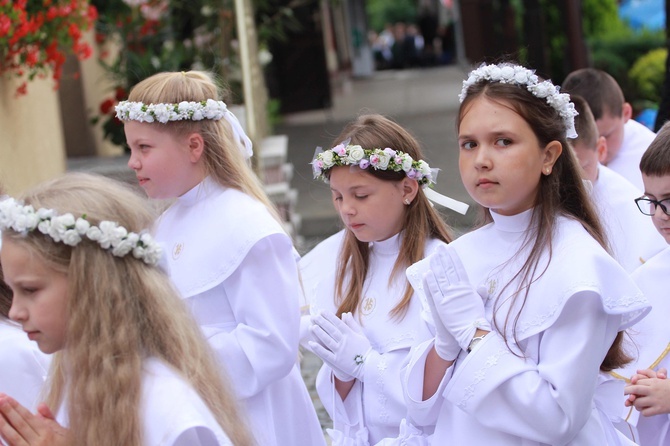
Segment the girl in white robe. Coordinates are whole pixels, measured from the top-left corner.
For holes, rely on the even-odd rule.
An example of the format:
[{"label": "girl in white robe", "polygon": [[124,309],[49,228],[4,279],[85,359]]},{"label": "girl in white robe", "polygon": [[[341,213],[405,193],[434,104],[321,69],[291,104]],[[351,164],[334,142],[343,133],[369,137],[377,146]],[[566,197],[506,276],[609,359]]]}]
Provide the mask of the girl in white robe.
[{"label": "girl in white robe", "polygon": [[420,186],[434,182],[434,174],[421,159],[420,146],[409,133],[393,121],[379,115],[363,115],[344,128],[332,149],[317,154],[313,162],[315,176],[330,182],[334,204],[345,226],[340,246],[330,251],[337,257],[330,268],[323,268],[318,278],[312,273],[307,289],[312,317],[310,349],[325,361],[316,379],[316,389],[333,422],[333,429],[328,430],[334,445],[372,445],[395,441],[416,441],[433,430],[429,427],[422,433],[406,421],[406,409],[400,379],[400,371],[412,346],[432,337],[432,327],[422,315],[422,303],[415,295],[405,275],[405,268],[451,240],[448,229],[431,205]]},{"label": "girl in white robe", "polygon": [[300,311],[299,304],[300,288],[295,250],[262,186],[246,161],[251,155],[251,143],[234,116],[218,98],[217,86],[205,73],[193,71],[184,73],[160,73],[142,81],[133,88],[128,99],[117,106],[117,116],[124,121],[125,132],[131,155],[128,164],[136,173],[139,183],[150,198],[175,200],[159,219],[155,228],[155,237],[166,248],[166,267],[174,284],[201,327],[224,371],[230,378],[259,443],[265,446],[318,446],[326,443],[312,402],[299,370],[298,356]]},{"label": "girl in white robe", "polygon": [[157,265],[162,251],[146,230],[154,221],[149,204],[126,185],[102,177],[77,173],[44,183],[27,192],[20,201],[9,199],[0,202],[0,227],[3,231],[3,244],[0,256],[6,281],[14,293],[9,315],[46,354],[53,354],[46,390],[46,404],[40,404],[35,415],[8,395],[0,394],[0,436],[11,446],[21,445],[182,446],[253,445],[253,440],[227,381],[223,380],[212,350],[164,272]]},{"label": "girl in white robe", "polygon": [[462,237],[422,262],[428,299],[436,312],[436,338],[415,349],[407,369],[406,382],[408,402],[413,420],[436,424],[433,444],[548,445],[617,445],[629,441],[613,427],[609,416],[620,411],[611,403],[620,399],[620,388],[609,386],[605,374],[627,360],[621,349],[622,331],[649,311],[645,297],[606,251],[602,228],[582,183],[574,154],[568,148],[566,135],[574,137],[574,110],[567,95],[559,93],[549,81],[542,82],[529,70],[512,64],[484,65],[470,73],[460,97],[462,102],[458,118],[460,171],[465,188],[484,209],[488,224]]}]

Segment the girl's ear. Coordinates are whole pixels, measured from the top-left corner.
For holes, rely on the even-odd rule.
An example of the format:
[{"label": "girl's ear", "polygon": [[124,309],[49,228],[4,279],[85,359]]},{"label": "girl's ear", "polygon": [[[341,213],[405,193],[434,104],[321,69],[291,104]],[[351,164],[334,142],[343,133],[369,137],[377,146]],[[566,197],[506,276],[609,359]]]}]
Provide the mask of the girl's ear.
[{"label": "girl's ear", "polygon": [[418,192],[420,186],[416,180],[405,177],[401,182],[402,194],[402,198],[403,202],[407,201],[412,202],[415,198]]},{"label": "girl's ear", "polygon": [[194,164],[198,163],[202,156],[204,149],[204,139],[200,133],[193,133],[187,136],[187,141],[190,161]]},{"label": "girl's ear", "polygon": [[542,167],[542,173],[548,175],[553,169],[555,163],[561,154],[563,150],[562,144],[559,141],[555,140],[547,144],[544,151],[544,159]]}]

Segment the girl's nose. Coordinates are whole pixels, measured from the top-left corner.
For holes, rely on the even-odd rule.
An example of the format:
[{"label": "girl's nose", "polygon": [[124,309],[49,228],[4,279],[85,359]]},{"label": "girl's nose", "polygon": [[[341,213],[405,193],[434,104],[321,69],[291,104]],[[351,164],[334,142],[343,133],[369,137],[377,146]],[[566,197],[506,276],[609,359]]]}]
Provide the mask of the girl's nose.
[{"label": "girl's nose", "polygon": [[137,156],[134,152],[135,151],[131,150],[131,154],[127,164],[129,168],[133,170],[137,170],[140,168],[140,164],[139,160]]},{"label": "girl's nose", "polygon": [[484,146],[478,146],[475,157],[475,167],[480,168],[491,168],[491,161],[489,156],[488,151]]},{"label": "girl's nose", "polygon": [[354,215],[355,213],[355,208],[351,200],[345,200],[343,199],[340,203],[340,212],[343,214],[350,215]]},{"label": "girl's nose", "polygon": [[14,299],[10,308],[8,315],[10,319],[14,321],[19,323],[26,320],[27,312],[21,307],[17,304],[16,299]]}]

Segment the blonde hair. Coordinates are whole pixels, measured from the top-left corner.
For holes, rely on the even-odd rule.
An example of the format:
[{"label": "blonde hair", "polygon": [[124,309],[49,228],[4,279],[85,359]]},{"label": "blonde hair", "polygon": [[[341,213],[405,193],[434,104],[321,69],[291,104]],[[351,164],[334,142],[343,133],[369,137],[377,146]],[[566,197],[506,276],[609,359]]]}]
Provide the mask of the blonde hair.
[{"label": "blonde hair", "polygon": [[[416,198],[405,209],[402,243],[389,282],[399,274],[403,274],[406,268],[423,258],[426,239],[433,237],[447,243],[452,240],[450,230],[432,206],[424,194],[423,189],[419,188]],[[415,160],[424,159],[419,143],[407,130],[384,116],[376,114],[360,116],[345,127],[332,145],[336,145],[350,138],[350,144],[357,144],[367,149],[388,147],[405,152]],[[369,250],[368,243],[358,241],[350,230],[346,230],[343,248],[339,258],[336,281],[336,304],[339,305],[337,312],[338,317],[347,312],[356,313],[362,296],[363,286],[369,270]],[[405,289],[402,299],[391,312],[392,317],[404,317],[413,293],[411,286],[405,279]],[[384,181],[400,182],[405,176],[404,172],[368,169],[366,172]],[[330,171],[325,173],[328,178]]]},{"label": "blonde hair", "polygon": [[[205,119],[200,121],[184,120],[165,123],[145,123],[160,129],[172,132],[179,137],[194,133],[202,135],[205,145],[203,154],[206,173],[214,178],[220,185],[236,189],[253,197],[264,204],[276,219],[280,221],[277,211],[267,196],[260,181],[246,161],[234,137],[230,124],[225,119],[215,120]],[[178,103],[184,101],[200,102],[209,99],[217,100],[226,94],[219,94],[219,90],[209,73],[198,71],[164,72],[153,75],[134,86],[129,95],[128,101],[147,104],[168,103]]]},{"label": "blonde hair", "polygon": [[[142,364],[147,357],[154,357],[168,364],[195,389],[235,445],[249,445],[254,443],[238,411],[234,397],[206,340],[166,275],[159,268],[150,266],[130,256],[116,257],[93,242],[85,240],[73,248],[35,231],[23,235],[7,230],[3,236],[23,245],[44,259],[50,267],[67,274],[68,286],[67,322],[65,348],[54,354],[47,390],[47,402],[52,409],[65,404],[69,422],[70,444],[83,445],[142,446],[142,422],[140,415]],[[88,174],[75,173],[47,182],[26,193],[22,199],[36,208],[54,209],[58,213],[69,212],[76,216],[84,215],[92,225],[102,220],[116,221],[130,231],[138,232],[151,226],[155,217],[146,201],[126,186],[113,180]]]}]

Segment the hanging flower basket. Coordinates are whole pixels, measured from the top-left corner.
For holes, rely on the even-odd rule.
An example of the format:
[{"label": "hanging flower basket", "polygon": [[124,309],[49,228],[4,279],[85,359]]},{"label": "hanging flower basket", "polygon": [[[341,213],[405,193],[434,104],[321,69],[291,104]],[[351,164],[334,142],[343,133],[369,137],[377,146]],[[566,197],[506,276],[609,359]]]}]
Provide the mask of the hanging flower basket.
[{"label": "hanging flower basket", "polygon": [[54,81],[54,87],[58,88],[66,55],[72,53],[82,60],[91,56],[92,50],[88,44],[82,41],[82,33],[92,27],[97,18],[97,10],[86,0],[0,0],[0,74],[24,77],[28,80],[20,84],[17,90],[17,95],[27,94],[28,82],[36,77],[46,78],[51,76]]}]

